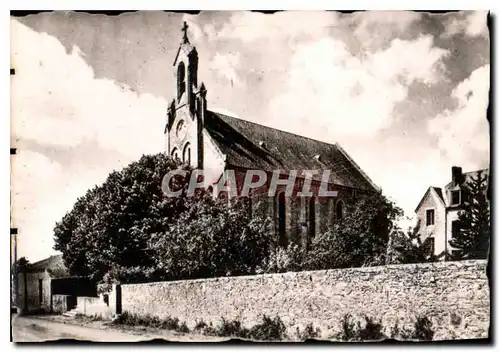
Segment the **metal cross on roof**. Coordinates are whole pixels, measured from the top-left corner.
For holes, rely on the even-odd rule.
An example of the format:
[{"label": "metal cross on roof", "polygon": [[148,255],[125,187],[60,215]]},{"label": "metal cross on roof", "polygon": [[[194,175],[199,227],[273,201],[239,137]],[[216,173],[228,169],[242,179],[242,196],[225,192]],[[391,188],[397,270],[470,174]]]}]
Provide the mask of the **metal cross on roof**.
[{"label": "metal cross on roof", "polygon": [[183,41],[184,43],[188,43],[189,41],[187,36],[187,32],[188,26],[185,20],[183,23],[182,32],[183,30]]}]

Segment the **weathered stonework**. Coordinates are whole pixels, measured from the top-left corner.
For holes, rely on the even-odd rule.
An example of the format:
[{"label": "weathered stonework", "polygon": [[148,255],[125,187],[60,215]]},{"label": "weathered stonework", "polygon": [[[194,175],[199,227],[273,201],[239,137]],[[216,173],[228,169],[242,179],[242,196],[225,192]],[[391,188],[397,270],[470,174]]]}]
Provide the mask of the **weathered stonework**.
[{"label": "weathered stonework", "polygon": [[122,310],[132,313],[162,317],[175,317],[193,327],[197,321],[211,322],[215,325],[223,318],[240,320],[243,325],[249,327],[260,321],[262,315],[279,316],[285,323],[290,336],[310,323],[321,328],[323,338],[330,338],[340,327],[340,320],[347,313],[357,316],[365,315],[381,320],[387,332],[398,321],[399,326],[411,325],[417,313],[432,319],[436,339],[487,337],[489,324],[489,288],[485,271],[486,261],[465,261],[440,263],[401,265],[261,275],[240,277],[226,277],[211,279],[122,285]]}]

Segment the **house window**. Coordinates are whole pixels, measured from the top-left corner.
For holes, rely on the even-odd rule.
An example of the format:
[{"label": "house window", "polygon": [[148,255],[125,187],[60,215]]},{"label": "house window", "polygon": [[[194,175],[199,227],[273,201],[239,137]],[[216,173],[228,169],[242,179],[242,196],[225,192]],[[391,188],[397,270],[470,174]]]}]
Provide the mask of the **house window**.
[{"label": "house window", "polygon": [[460,227],[459,222],[458,220],[453,220],[451,224],[451,237],[454,238],[458,235],[460,231]]},{"label": "house window", "polygon": [[281,192],[278,196],[278,226],[279,244],[280,246],[285,247],[289,244],[287,242],[286,231],[286,209],[285,196],[284,192]]},{"label": "house window", "polygon": [[344,212],[343,207],[343,202],[340,200],[339,200],[336,205],[336,219],[338,220],[342,220],[344,215],[343,212]]},{"label": "house window", "polygon": [[435,221],[435,214],[434,209],[428,209],[426,212],[426,224],[427,226],[434,225]]},{"label": "house window", "polygon": [[179,158],[179,154],[177,148],[174,148],[172,152],[171,151],[171,155],[174,160],[178,160]]},{"label": "house window", "polygon": [[312,197],[309,201],[309,227],[309,237],[311,238],[315,236],[316,230],[316,221],[315,202],[316,201],[315,197]]},{"label": "house window", "polygon": [[191,165],[191,150],[190,145],[188,142],[184,148],[183,155],[183,162],[189,165]]},{"label": "house window", "polygon": [[460,190],[454,190],[456,191],[451,191],[451,205],[456,205],[460,204]]}]

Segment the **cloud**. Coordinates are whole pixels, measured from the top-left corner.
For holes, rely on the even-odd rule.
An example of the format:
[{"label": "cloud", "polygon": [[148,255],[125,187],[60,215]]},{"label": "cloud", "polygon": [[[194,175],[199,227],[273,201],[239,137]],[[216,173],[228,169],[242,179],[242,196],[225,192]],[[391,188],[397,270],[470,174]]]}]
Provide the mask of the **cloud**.
[{"label": "cloud", "polygon": [[[92,68],[86,64],[84,55],[75,45],[69,54],[56,38],[44,33],[38,33],[11,19],[11,61],[17,75],[12,79],[11,92],[11,126],[14,146],[19,149],[19,154],[14,157],[12,178],[13,208],[13,220],[19,229],[20,244],[20,254],[33,258],[40,258],[50,254],[54,223],[60,220],[76,199],[97,183],[102,182],[112,169],[124,166],[146,153],[156,153],[164,150],[163,128],[165,121],[166,101],[149,94],[137,94],[126,85],[106,79],[97,79]],[[33,238],[45,243],[42,247],[28,246]]]},{"label": "cloud", "polygon": [[209,64],[209,70],[214,71],[218,75],[224,78],[233,85],[237,85],[241,83],[238,75],[235,68],[239,67],[240,57],[239,53],[233,52],[225,54],[221,54],[217,52],[212,59]]},{"label": "cloud", "polygon": [[428,131],[437,137],[439,149],[444,152],[452,163],[463,166],[467,169],[486,167],[489,159],[489,126],[486,117],[487,108],[489,99],[490,65],[485,65],[472,72],[470,76],[462,82],[456,86],[452,93],[452,97],[457,101],[457,107],[452,110],[445,110],[444,112],[428,122]]},{"label": "cloud", "polygon": [[269,41],[276,40],[283,40],[283,38],[304,35],[314,37],[319,34],[325,34],[329,27],[336,24],[339,17],[339,13],[324,11],[290,11],[280,12],[270,15],[247,11],[242,11],[233,13],[230,19],[220,30],[216,35],[220,38],[228,38],[237,39],[246,42],[250,42],[264,38]]},{"label": "cloud", "polygon": [[310,43],[300,45],[291,59],[290,66],[288,87],[271,102],[270,114],[272,118],[270,124],[283,126],[283,118],[287,121],[286,127],[294,132],[311,131],[316,125],[317,131],[337,139],[346,135],[365,136],[373,135],[390,125],[394,106],[407,97],[409,85],[416,80],[431,84],[442,78],[440,60],[447,54],[446,50],[432,46],[432,37],[422,36],[413,41],[393,40],[388,48],[362,57],[351,55],[343,42],[329,38]]},{"label": "cloud", "polygon": [[471,37],[484,36],[488,36],[487,19],[488,11],[465,11],[456,16],[450,17],[444,24],[446,29],[443,33],[443,37],[449,37],[458,34],[464,34]]},{"label": "cloud", "polygon": [[350,18],[345,15],[346,21],[351,21],[354,28],[353,33],[354,38],[358,41],[360,46],[375,51],[389,44],[392,39],[409,33],[410,26],[420,20],[421,14],[416,12],[408,11],[361,11],[353,13]]}]

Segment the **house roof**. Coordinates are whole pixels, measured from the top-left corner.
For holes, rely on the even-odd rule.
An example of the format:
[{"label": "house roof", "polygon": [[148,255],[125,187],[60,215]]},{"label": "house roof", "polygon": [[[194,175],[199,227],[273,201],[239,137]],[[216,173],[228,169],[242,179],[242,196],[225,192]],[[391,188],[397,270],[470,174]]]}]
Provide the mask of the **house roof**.
[{"label": "house roof", "polygon": [[[362,170],[338,144],[331,144],[265,126],[222,114],[208,111],[205,119],[204,126],[214,141],[226,157],[227,164],[236,167],[251,169],[259,169],[267,171],[280,170],[284,171],[297,170],[330,170],[330,182],[337,185],[364,190],[377,190],[378,188]],[[321,179],[321,175],[316,175],[315,179]]]},{"label": "house roof", "polygon": [[442,189],[438,187],[434,187],[432,186],[428,188],[423,197],[422,197],[414,211],[417,213],[422,204],[427,197],[429,193],[434,193],[442,203],[444,207],[445,205],[445,201],[443,196]]},{"label": "house roof", "polygon": [[69,275],[66,267],[62,258],[62,255],[55,255],[31,264],[30,263],[28,271],[31,272],[41,272],[46,270],[51,271],[58,271],[58,275],[62,275],[64,276]]},{"label": "house roof", "polygon": [[438,196],[443,202],[443,203],[445,202],[444,197],[442,191],[442,189],[438,187],[431,187],[436,193]]},{"label": "house roof", "polygon": [[[479,169],[481,170],[469,171],[471,172],[462,173],[463,178],[463,182],[461,183],[466,183],[471,181],[473,177],[476,177],[479,172],[483,173],[483,177],[484,175],[487,179],[489,174],[489,169]],[[454,187],[453,183],[451,180],[444,188],[448,190]]]}]

